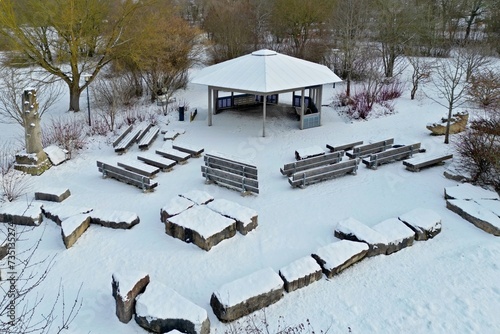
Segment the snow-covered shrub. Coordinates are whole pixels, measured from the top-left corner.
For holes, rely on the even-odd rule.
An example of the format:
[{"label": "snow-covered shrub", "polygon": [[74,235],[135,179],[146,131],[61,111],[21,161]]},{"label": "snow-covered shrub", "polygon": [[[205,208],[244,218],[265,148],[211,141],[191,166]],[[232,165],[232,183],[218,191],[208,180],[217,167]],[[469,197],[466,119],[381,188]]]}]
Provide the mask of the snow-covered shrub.
[{"label": "snow-covered shrub", "polygon": [[1,191],[0,202],[6,201],[11,202],[17,199],[26,193],[29,185],[27,174],[20,171],[14,170],[13,165],[14,167],[15,158],[14,151],[9,143],[3,143],[0,149],[0,179]]},{"label": "snow-covered shrub", "polygon": [[42,135],[42,143],[44,147],[51,145],[56,145],[67,150],[70,154],[75,151],[83,148],[85,144],[87,135],[85,129],[86,124],[75,118],[53,118],[50,123],[43,128]]}]

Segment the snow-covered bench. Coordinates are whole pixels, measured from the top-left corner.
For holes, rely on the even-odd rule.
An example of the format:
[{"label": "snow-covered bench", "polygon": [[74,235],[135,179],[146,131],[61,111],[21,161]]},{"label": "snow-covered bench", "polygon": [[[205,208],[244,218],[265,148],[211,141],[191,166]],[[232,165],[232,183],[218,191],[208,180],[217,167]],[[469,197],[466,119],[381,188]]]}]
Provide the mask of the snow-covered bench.
[{"label": "snow-covered bench", "polygon": [[374,153],[382,152],[392,147],[394,143],[394,139],[390,138],[385,140],[372,143],[359,146],[353,147],[352,151],[347,151],[345,155],[352,159],[362,157]]},{"label": "snow-covered bench", "polygon": [[419,153],[421,145],[419,142],[415,144],[407,145],[395,148],[389,149],[379,153],[371,154],[361,160],[368,168],[376,169],[380,165],[391,162],[411,158],[415,153]]},{"label": "snow-covered bench", "polygon": [[356,174],[358,166],[359,159],[354,159],[352,160],[346,161],[319,167],[308,169],[307,170],[294,173],[288,178],[289,182],[292,187],[305,187],[306,185],[337,177],[350,173],[351,174]]},{"label": "snow-covered bench", "polygon": [[351,150],[356,146],[362,145],[363,143],[363,141],[358,141],[356,142],[352,142],[347,144],[337,145],[332,145],[326,144],[326,148],[327,148],[332,152],[344,151]]},{"label": "snow-covered bench", "polygon": [[204,159],[205,165],[201,167],[202,175],[207,181],[216,183],[217,184],[240,190],[243,192],[252,192],[257,194],[259,193],[258,182],[258,174],[257,167],[253,165],[232,159],[227,158],[223,156],[211,154],[205,154]]},{"label": "snow-covered bench", "polygon": [[194,158],[200,157],[203,152],[204,152],[204,148],[192,146],[193,145],[183,144],[174,144],[173,143],[172,148],[189,154]]},{"label": "snow-covered bench", "polygon": [[310,147],[300,148],[295,151],[295,156],[296,160],[301,160],[313,157],[315,157],[323,155],[326,153],[320,146],[312,146]]},{"label": "snow-covered bench", "polygon": [[152,182],[150,178],[125,169],[108,164],[98,161],[97,162],[98,171],[101,172],[104,178],[111,177],[115,179],[135,186],[140,188],[144,191],[152,191],[158,185],[156,182]]},{"label": "snow-covered bench", "polygon": [[215,291],[211,297],[210,304],[214,313],[221,322],[230,322],[268,306],[280,300],[283,296],[283,290],[284,283],[280,276],[270,268],[265,268],[246,276],[225,284]]},{"label": "snow-covered bench", "polygon": [[208,251],[213,247],[222,241],[233,237],[236,233],[236,224],[235,220],[223,216],[215,212],[203,205],[197,205],[182,212],[177,215],[168,218],[165,224],[165,232],[169,235],[185,242],[192,243],[206,251]]},{"label": "snow-covered bench", "polygon": [[284,267],[279,270],[279,274],[284,282],[284,287],[287,292],[291,292],[304,287],[322,278],[322,269],[312,256],[306,256],[295,261]]},{"label": "snow-covered bench", "polygon": [[155,153],[171,160],[173,160],[180,164],[183,164],[187,162],[187,161],[191,156],[191,154],[187,153],[171,148],[163,148],[155,150]]},{"label": "snow-covered bench", "polygon": [[133,172],[147,177],[152,178],[157,174],[159,173],[160,169],[157,167],[153,166],[143,163],[135,161],[128,161],[124,162],[117,162],[117,165],[125,169]]},{"label": "snow-covered bench", "polygon": [[141,134],[137,139],[137,141],[139,149],[143,150],[147,150],[151,145],[154,141],[158,135],[160,131],[160,127],[149,124],[148,126]]},{"label": "snow-covered bench", "polygon": [[413,158],[409,159],[403,161],[403,165],[406,166],[406,169],[413,172],[418,172],[422,169],[428,167],[444,164],[444,161],[453,158],[453,154],[438,154],[434,155],[427,155]]},{"label": "snow-covered bench", "polygon": [[210,334],[210,322],[206,310],[182,296],[172,289],[159,282],[153,280],[148,284],[144,293],[139,295],[136,299],[135,309],[136,313],[135,319],[138,325],[150,332],[159,333],[171,333],[176,330],[182,333],[193,334]]},{"label": "snow-covered bench", "polygon": [[289,176],[294,173],[306,170],[313,168],[332,164],[337,163],[341,161],[345,151],[338,151],[336,152],[328,153],[318,156],[307,158],[297,161],[290,163],[285,164],[283,168],[280,169],[280,172],[284,175]]},{"label": "snow-covered bench", "polygon": [[113,142],[113,145],[115,152],[120,153],[120,154],[126,152],[126,151],[129,147],[133,145],[137,138],[141,133],[142,132],[142,128],[138,127],[134,128],[134,127],[135,126],[131,125]]},{"label": "snow-covered bench", "polygon": [[163,171],[170,171],[177,163],[176,161],[163,157],[157,154],[151,154],[145,153],[147,154],[142,154],[136,158],[141,161],[142,161],[147,164],[153,166],[160,168]]},{"label": "snow-covered bench", "polygon": [[346,240],[342,240],[322,247],[315,252],[312,256],[321,267],[324,274],[329,278],[331,278],[347,268],[365,257],[369,248],[367,244],[362,242],[357,242]]},{"label": "snow-covered bench", "polygon": [[224,199],[215,199],[207,204],[207,207],[216,212],[224,216],[235,220],[237,229],[241,234],[245,235],[249,232],[257,227],[258,223],[258,215],[256,211],[247,207],[241,205],[237,203]]}]

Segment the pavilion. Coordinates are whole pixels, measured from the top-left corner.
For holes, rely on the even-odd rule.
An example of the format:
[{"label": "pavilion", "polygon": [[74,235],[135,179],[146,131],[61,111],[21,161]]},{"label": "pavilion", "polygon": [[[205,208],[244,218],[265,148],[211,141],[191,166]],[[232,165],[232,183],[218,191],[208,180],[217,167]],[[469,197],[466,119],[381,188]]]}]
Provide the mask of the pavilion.
[{"label": "pavilion", "polygon": [[[212,115],[221,109],[240,106],[258,102],[277,103],[279,93],[293,92],[293,106],[298,107],[300,118],[300,130],[321,125],[321,105],[323,88],[323,84],[332,84],[343,81],[326,66],[289,56],[267,49],[263,49],[243,56],[204,68],[195,75],[191,83],[208,85],[208,125],[212,126]],[[262,103],[263,115],[263,126],[262,135],[265,137],[266,103]],[[219,98],[219,91],[231,92],[231,96]],[[234,92],[243,93],[244,95],[235,96]],[[300,95],[295,95],[295,91],[300,91]],[[305,95],[308,89],[308,96]]]}]

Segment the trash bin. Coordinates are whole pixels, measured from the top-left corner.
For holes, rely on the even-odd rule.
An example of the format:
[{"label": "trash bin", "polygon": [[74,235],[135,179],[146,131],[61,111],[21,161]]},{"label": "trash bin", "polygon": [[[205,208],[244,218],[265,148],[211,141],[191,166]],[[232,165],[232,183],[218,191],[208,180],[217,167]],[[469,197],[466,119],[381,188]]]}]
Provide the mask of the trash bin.
[{"label": "trash bin", "polygon": [[183,106],[179,106],[178,110],[179,112],[179,121],[184,121],[184,111],[185,107]]}]

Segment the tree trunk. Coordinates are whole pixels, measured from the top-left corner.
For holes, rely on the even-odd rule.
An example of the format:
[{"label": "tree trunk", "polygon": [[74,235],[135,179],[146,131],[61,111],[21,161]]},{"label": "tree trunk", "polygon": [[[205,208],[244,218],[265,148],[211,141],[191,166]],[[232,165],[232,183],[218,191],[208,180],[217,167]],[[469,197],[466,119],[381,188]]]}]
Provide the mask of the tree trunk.
[{"label": "tree trunk", "polygon": [[415,98],[416,92],[418,88],[418,83],[414,83],[411,91],[411,100],[414,100]]},{"label": "tree trunk", "polygon": [[73,82],[70,86],[70,101],[69,110],[72,111],[76,112],[80,111],[80,99],[81,91],[78,82]]},{"label": "tree trunk", "polygon": [[448,113],[448,117],[446,125],[445,139],[444,142],[445,144],[449,144],[449,136],[451,120],[452,117],[453,105],[451,102],[449,105]]}]

